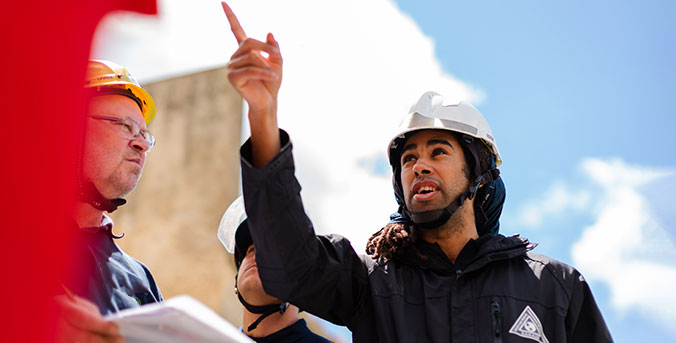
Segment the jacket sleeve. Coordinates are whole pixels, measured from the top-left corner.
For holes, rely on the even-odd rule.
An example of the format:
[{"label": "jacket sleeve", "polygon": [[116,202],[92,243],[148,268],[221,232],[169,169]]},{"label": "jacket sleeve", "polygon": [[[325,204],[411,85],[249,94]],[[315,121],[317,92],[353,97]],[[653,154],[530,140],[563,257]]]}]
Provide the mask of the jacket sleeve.
[{"label": "jacket sleeve", "polygon": [[580,273],[575,270],[575,279],[572,290],[571,298],[566,319],[566,326],[568,333],[568,342],[593,342],[600,343],[613,342],[612,338],[601,313],[595,301],[588,284]]},{"label": "jacket sleeve", "polygon": [[350,321],[367,288],[367,266],[355,252],[348,240],[337,235],[317,236],[309,219],[305,213],[300,195],[301,188],[294,174],[295,168],[292,153],[292,146],[285,131],[280,130],[282,150],[272,161],[262,168],[253,168],[251,161],[251,141],[247,140],[241,149],[241,160],[243,192],[248,221],[254,245],[259,275],[266,293],[292,303],[300,308],[339,325],[351,326]]}]

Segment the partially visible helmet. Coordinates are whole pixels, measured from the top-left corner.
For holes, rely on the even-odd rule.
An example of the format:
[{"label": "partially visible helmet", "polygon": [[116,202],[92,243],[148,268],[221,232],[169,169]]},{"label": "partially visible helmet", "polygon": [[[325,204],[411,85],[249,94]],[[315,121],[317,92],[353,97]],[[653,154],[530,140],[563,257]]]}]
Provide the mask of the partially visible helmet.
[{"label": "partially visible helmet", "polygon": [[248,226],[243,197],[239,195],[233,202],[224,213],[218,227],[218,238],[229,253],[234,254],[235,262],[238,269],[245,255],[247,250],[253,243]]},{"label": "partially visible helmet", "polygon": [[117,94],[130,97],[138,103],[146,123],[149,124],[154,118],[156,114],[156,106],[152,97],[133,77],[129,71],[123,67],[109,61],[99,60],[90,60],[87,67],[85,82],[84,87],[93,89],[103,94]]},{"label": "partially visible helmet", "polygon": [[[437,227],[445,223],[456,210],[461,206],[465,199],[472,199],[477,193],[480,186],[493,182],[500,176],[497,167],[502,164],[502,159],[490,127],[481,113],[473,106],[465,102],[453,103],[447,103],[445,98],[436,92],[429,91],[423,94],[420,98],[411,108],[400,124],[399,131],[391,141],[388,147],[388,158],[393,170],[393,184],[397,201],[400,206],[399,212],[410,219],[419,226],[423,228],[430,228]],[[447,208],[431,211],[415,213],[409,212],[406,206],[400,177],[401,169],[400,156],[405,143],[416,132],[429,129],[450,131],[458,135],[459,140],[466,153],[468,166],[472,171],[469,190],[450,203]],[[485,146],[493,157],[491,165],[487,168],[480,167],[480,153],[481,145]]]},{"label": "partially visible helmet", "polygon": [[[253,243],[250,232],[244,205],[244,200],[242,196],[238,196],[228,208],[225,212],[219,224],[218,233],[218,238],[228,252],[234,254],[235,262],[238,271],[248,249]],[[246,331],[251,331],[255,329],[262,320],[273,314],[278,313],[282,314],[286,311],[290,304],[286,301],[276,304],[257,306],[249,304],[240,293],[237,287],[237,275],[235,278],[235,291],[240,302],[249,312],[262,315],[248,327]]]}]

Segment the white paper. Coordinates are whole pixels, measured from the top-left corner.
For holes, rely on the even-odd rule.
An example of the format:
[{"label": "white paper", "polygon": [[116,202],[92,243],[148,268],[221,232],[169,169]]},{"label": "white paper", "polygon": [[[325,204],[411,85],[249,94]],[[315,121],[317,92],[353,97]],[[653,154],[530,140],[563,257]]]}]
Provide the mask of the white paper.
[{"label": "white paper", "polygon": [[169,343],[249,343],[254,342],[230,323],[214,312],[209,308],[188,295],[181,295],[159,303],[145,305],[140,307],[127,309],[105,317],[108,320],[116,322],[119,326],[126,343],[150,343],[154,342]]}]

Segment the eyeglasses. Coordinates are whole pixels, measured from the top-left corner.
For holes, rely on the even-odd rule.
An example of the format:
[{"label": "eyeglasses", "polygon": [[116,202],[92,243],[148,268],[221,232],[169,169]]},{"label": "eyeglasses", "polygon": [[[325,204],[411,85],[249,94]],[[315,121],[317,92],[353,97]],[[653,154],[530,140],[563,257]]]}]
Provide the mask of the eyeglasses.
[{"label": "eyeglasses", "polygon": [[138,123],[133,120],[127,118],[125,119],[118,118],[105,116],[93,115],[87,115],[94,119],[107,121],[112,122],[117,124],[121,126],[121,131],[126,138],[132,140],[141,135],[146,142],[147,142],[149,146],[148,151],[152,150],[156,142],[155,138],[149,131],[141,129]]}]

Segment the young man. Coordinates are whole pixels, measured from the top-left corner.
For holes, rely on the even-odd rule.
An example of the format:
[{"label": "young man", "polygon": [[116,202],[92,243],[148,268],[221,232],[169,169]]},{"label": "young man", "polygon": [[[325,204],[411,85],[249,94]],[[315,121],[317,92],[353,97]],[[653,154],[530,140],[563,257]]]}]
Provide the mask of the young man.
[{"label": "young man", "polygon": [[242,197],[238,197],[227,209],[219,226],[218,236],[228,252],[233,254],[238,272],[235,278],[235,291],[239,300],[243,307],[243,332],[257,342],[272,343],[283,343],[287,342],[304,343],[318,343],[331,342],[309,330],[304,319],[299,319],[299,309],[295,306],[271,296],[266,293],[259,278],[252,239],[250,234]]},{"label": "young man", "polygon": [[122,237],[113,233],[111,219],[103,212],[111,212],[126,202],[122,197],[131,192],[136,186],[141,176],[147,153],[154,147],[155,139],[146,127],[155,117],[156,109],[152,98],[133,78],[127,70],[111,62],[94,60],[89,62],[85,82],[88,100],[87,116],[77,174],[77,188],[71,214],[73,241],[71,255],[71,267],[63,283],[65,295],[57,297],[62,313],[58,336],[58,341],[99,342],[113,342],[121,340],[117,326],[102,319],[102,315],[113,313],[123,309],[161,301],[162,297],[151,273],[143,264],[126,254],[113,241]]},{"label": "young man", "polygon": [[295,177],[289,136],[276,125],[276,99],[282,76],[282,60],[278,45],[271,34],[262,42],[247,38],[232,11],[223,4],[233,32],[240,45],[228,65],[230,82],[248,103],[251,138],[241,148],[243,192],[261,280],[268,293],[351,330],[355,342],[610,342],[611,338],[586,282],[576,270],[564,264],[530,252],[533,247],[525,238],[498,235],[498,221],[504,199],[504,186],[496,169],[502,162],[495,140],[483,116],[471,104],[445,104],[442,96],[432,92],[423,95],[404,120],[401,130],[390,143],[388,153],[393,171],[393,184],[400,207],[390,223],[371,237],[367,250],[370,257],[358,256],[346,239],[335,235],[316,236],[303,208],[299,184]]}]

